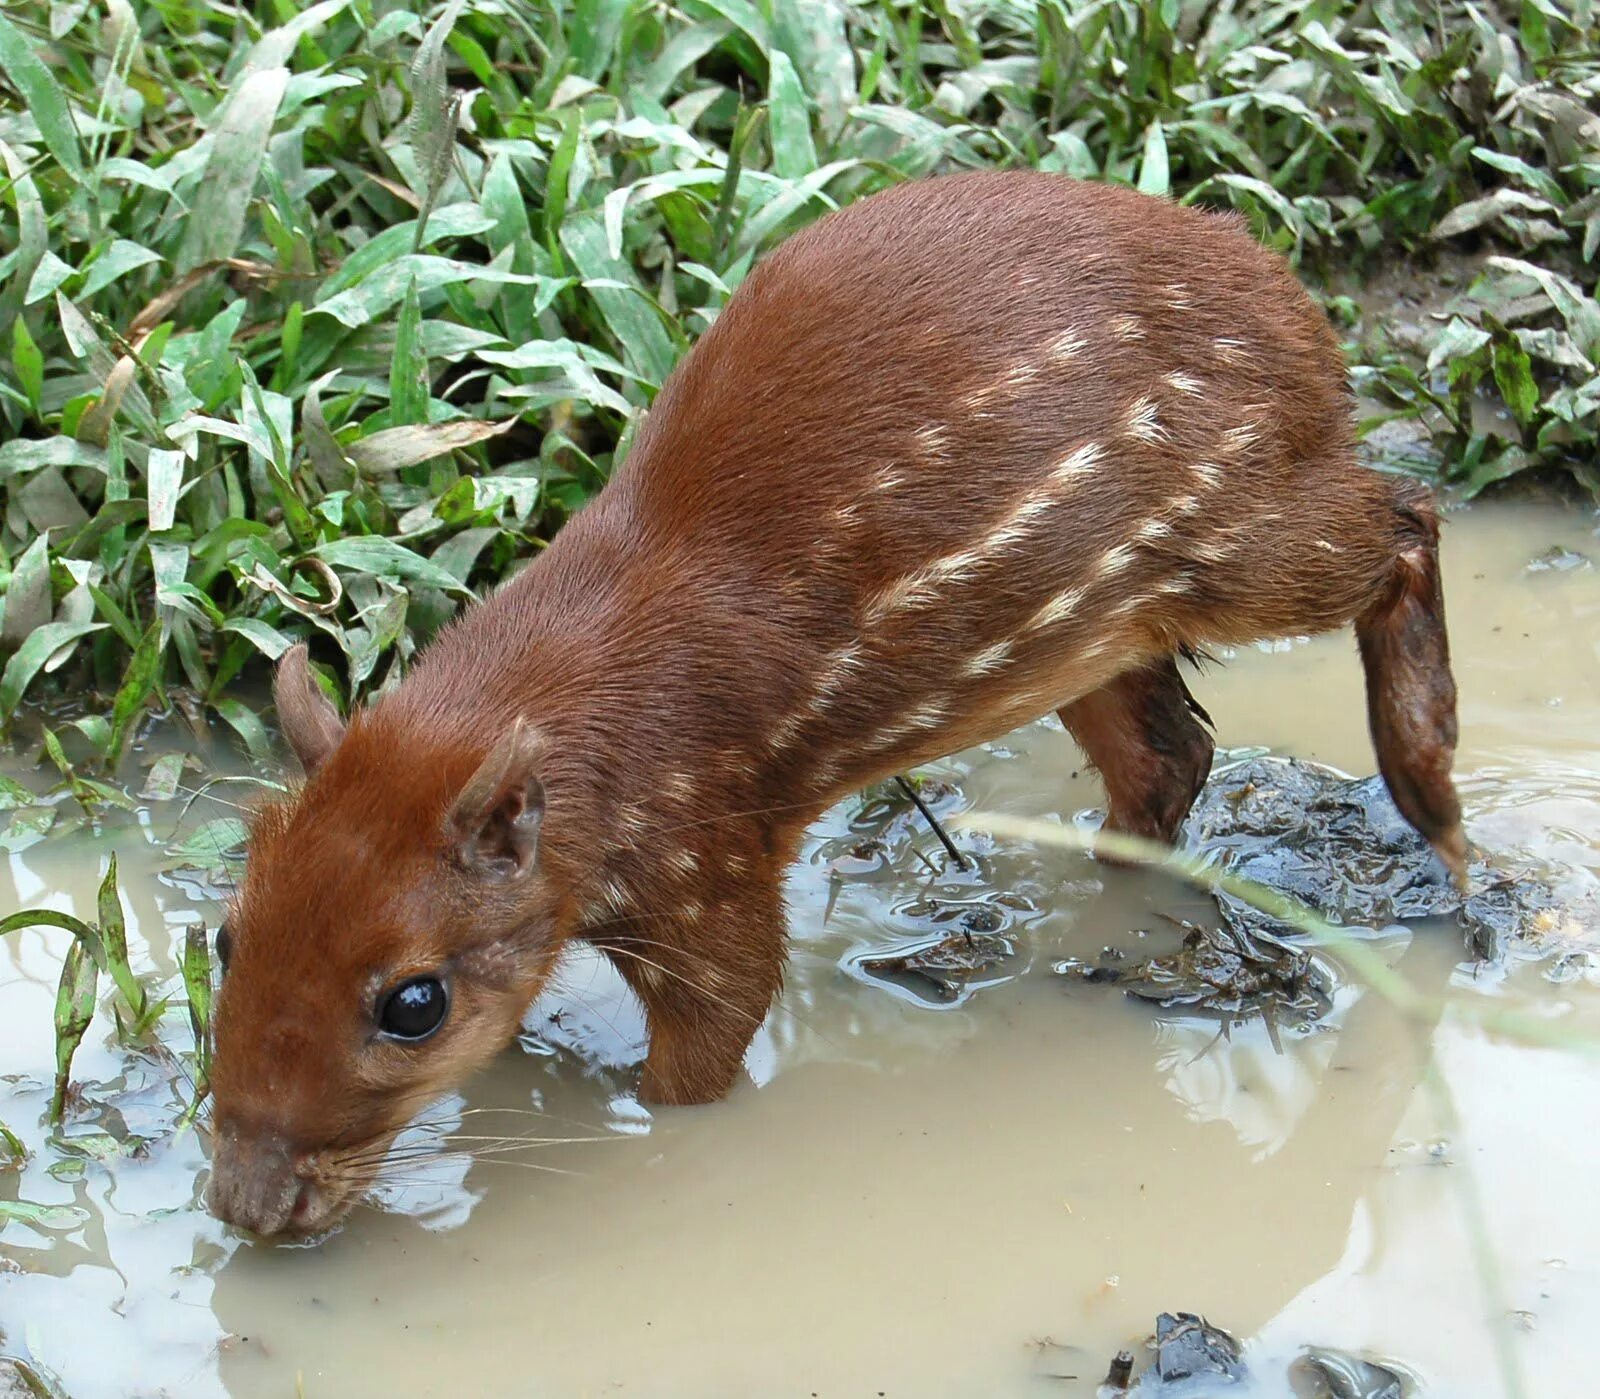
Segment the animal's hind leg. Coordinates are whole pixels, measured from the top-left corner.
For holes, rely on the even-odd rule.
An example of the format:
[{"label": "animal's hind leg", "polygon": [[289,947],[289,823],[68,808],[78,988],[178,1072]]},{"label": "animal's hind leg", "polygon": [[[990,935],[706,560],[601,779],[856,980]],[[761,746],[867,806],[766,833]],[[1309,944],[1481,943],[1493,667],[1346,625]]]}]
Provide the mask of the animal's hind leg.
[{"label": "animal's hind leg", "polygon": [[1438,560],[1438,525],[1434,508],[1424,489],[1409,482],[1397,485],[1395,506],[1400,540],[1392,570],[1377,601],[1355,619],[1355,629],[1366,675],[1369,723],[1381,773],[1401,813],[1428,839],[1458,882],[1465,883],[1467,846],[1461,825],[1460,803],[1450,775],[1457,737],[1456,688],[1451,671]]},{"label": "animal's hind leg", "polygon": [[1210,721],[1188,690],[1171,655],[1125,674],[1058,711],[1059,716],[1104,780],[1108,801],[1107,829],[1171,844],[1210,772],[1214,743],[1204,724]]}]

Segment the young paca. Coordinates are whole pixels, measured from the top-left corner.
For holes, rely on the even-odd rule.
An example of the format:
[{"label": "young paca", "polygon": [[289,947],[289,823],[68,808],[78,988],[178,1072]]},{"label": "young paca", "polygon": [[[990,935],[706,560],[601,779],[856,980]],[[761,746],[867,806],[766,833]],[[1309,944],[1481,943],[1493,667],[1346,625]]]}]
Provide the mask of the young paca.
[{"label": "young paca", "polygon": [[1171,840],[1207,774],[1213,749],[1175,664],[1184,649],[1356,625],[1380,767],[1401,809],[1459,875],[1465,850],[1450,772],[1456,729],[1431,503],[1422,487],[1357,466],[1343,363],[1331,330],[1282,260],[1258,246],[1237,221],[1121,190],[1031,173],[976,173],[906,184],[827,216],[762,260],[661,391],[623,468],[525,571],[442,632],[397,691],[342,723],[295,647],[277,675],[278,715],[309,780],[256,820],[246,878],[228,918],[228,972],[216,1007],[214,1211],[264,1234],[322,1228],[351,1206],[404,1121],[500,1051],[572,938],[606,951],[644,1004],[651,1041],[640,1091],[653,1104],[701,1104],[725,1095],[784,977],[785,921],[779,883],[808,821],[862,785],[999,735],[1054,709],[1105,779],[1112,828]]}]

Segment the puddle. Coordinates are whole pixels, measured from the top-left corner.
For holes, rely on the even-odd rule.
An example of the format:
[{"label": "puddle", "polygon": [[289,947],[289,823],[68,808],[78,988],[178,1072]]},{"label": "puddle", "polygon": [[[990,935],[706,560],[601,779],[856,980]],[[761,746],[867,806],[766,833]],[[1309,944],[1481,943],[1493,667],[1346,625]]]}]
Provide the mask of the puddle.
[{"label": "puddle", "polygon": [[[536,1134],[558,1143],[488,1159],[419,1165],[319,1248],[243,1244],[199,1210],[203,1144],[167,1133],[188,1091],[163,1061],[123,1055],[99,1019],[78,1054],[80,1165],[39,1147],[53,1064],[49,1023],[66,934],[31,930],[0,946],[0,1118],[36,1149],[23,1171],[0,1172],[0,1195],[62,1208],[0,1229],[0,1350],[31,1356],[75,1395],[377,1396],[422,1386],[475,1394],[1092,1395],[1123,1348],[1143,1372],[1159,1314],[1197,1313],[1240,1340],[1252,1380],[1227,1392],[1279,1396],[1308,1346],[1385,1362],[1432,1395],[1497,1394],[1499,1336],[1540,1398],[1593,1393],[1591,1327],[1600,1310],[1599,1061],[1507,1039],[1450,1010],[1411,1023],[1335,969],[1327,1013],[1303,1025],[1232,1024],[1136,1002],[1116,987],[1052,975],[1056,963],[1140,951],[1134,930],[1205,918],[1208,900],[1149,874],[1100,869],[1076,854],[962,835],[974,867],[958,873],[915,819],[846,804],[820,823],[790,881],[795,947],[787,994],[752,1048],[749,1083],[716,1108],[647,1114],[630,1095],[643,1022],[597,958],[576,955],[529,1019],[525,1041],[443,1110],[472,1134]],[[1473,839],[1541,862],[1569,895],[1600,884],[1600,582],[1567,557],[1600,558],[1591,517],[1508,503],[1451,518],[1445,564],[1464,733],[1458,770]],[[106,852],[117,848],[136,964],[174,983],[182,929],[209,913],[207,877],[164,869],[178,803],[155,802],[108,834],[43,839],[0,862],[0,911],[43,903],[90,917]],[[1364,774],[1372,767],[1354,644],[1342,636],[1241,652],[1196,684],[1222,738]],[[1519,1009],[1574,1036],[1600,1040],[1600,976],[1583,956],[1481,969],[1463,961],[1461,928],[1449,923],[1374,934],[1365,942],[1420,991],[1451,1005]],[[1100,791],[1052,720],[939,766],[932,805],[1086,821]],[[881,982],[866,965],[969,932],[1009,950],[941,991],[916,974]],[[1500,1271],[1484,1289],[1467,1205],[1475,1198]],[[178,839],[230,811],[202,799]],[[1447,1084],[1458,1116],[1423,1081],[1424,1054]]]}]

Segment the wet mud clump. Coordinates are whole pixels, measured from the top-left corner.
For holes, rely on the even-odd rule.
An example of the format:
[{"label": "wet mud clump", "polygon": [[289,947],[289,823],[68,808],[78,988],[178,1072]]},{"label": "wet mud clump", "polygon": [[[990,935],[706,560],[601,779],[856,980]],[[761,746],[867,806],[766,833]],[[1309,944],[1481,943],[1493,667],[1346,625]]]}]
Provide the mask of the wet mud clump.
[{"label": "wet mud clump", "polygon": [[931,990],[935,998],[944,1002],[956,1002],[975,980],[992,981],[997,971],[1015,955],[1014,946],[1008,939],[988,933],[963,931],[947,937],[936,943],[920,946],[898,954],[860,959],[860,969],[873,977],[920,983]]},{"label": "wet mud clump", "polygon": [[[1192,1312],[1161,1313],[1144,1349],[1154,1353],[1145,1371],[1134,1380],[1135,1359],[1131,1351],[1120,1352],[1112,1361],[1099,1392],[1102,1399],[1125,1395],[1148,1399],[1171,1395],[1171,1399],[1191,1399],[1222,1393],[1251,1378],[1240,1343],[1228,1332]],[[1290,1367],[1281,1389],[1260,1385],[1261,1375],[1251,1392],[1292,1394],[1299,1399],[1406,1399],[1415,1389],[1396,1369],[1333,1349],[1310,1347]]]},{"label": "wet mud clump", "polygon": [[[1212,776],[1183,827],[1183,845],[1234,874],[1289,896],[1334,923],[1376,929],[1424,920],[1452,919],[1462,930],[1471,957],[1496,961],[1517,941],[1537,942],[1565,923],[1569,914],[1547,885],[1530,873],[1509,873],[1473,856],[1466,892],[1457,889],[1425,840],[1401,816],[1379,776],[1351,780],[1313,763],[1260,756]],[[1083,980],[1115,983],[1132,995],[1164,1005],[1199,1008],[1235,1020],[1253,1012],[1293,1023],[1318,1019],[1329,1007],[1334,983],[1331,969],[1306,948],[1296,929],[1220,890],[1211,893],[1219,921],[1215,930],[1182,923],[1186,935],[1177,951],[1122,965],[1109,956],[1096,963],[1063,962],[1057,970]]]}]

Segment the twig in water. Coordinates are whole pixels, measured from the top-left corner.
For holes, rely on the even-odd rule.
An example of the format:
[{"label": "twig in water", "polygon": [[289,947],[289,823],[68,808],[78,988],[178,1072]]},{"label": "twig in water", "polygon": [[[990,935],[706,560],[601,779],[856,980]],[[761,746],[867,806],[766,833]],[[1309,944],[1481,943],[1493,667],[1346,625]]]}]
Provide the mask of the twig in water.
[{"label": "twig in water", "polygon": [[897,774],[895,780],[932,829],[949,855],[958,870],[965,872],[969,867],[965,856],[960,852],[926,804],[906,777]]}]

